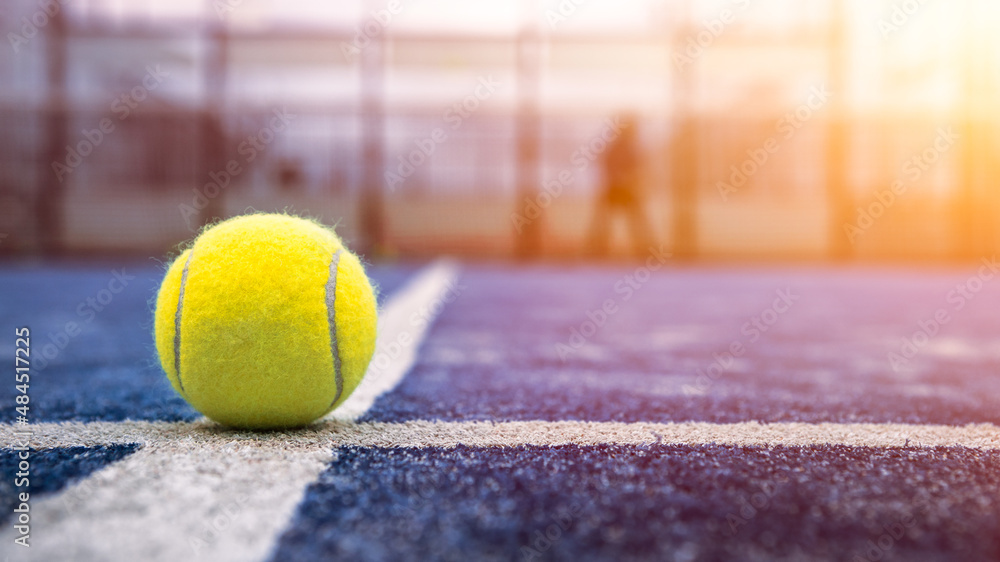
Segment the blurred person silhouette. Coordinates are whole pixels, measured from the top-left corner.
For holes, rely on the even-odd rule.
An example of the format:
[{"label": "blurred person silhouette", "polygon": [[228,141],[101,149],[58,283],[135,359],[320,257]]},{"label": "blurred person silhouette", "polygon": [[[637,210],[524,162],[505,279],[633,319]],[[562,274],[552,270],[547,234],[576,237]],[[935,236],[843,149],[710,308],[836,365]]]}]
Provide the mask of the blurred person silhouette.
[{"label": "blurred person silhouette", "polygon": [[621,118],[621,127],[618,136],[610,141],[603,155],[603,184],[598,194],[590,233],[589,254],[597,258],[607,257],[612,223],[615,214],[621,213],[626,219],[631,233],[634,254],[640,258],[646,255],[651,243],[650,229],[646,220],[642,190],[642,160],[640,152],[638,131],[639,121],[635,115],[627,114]]}]

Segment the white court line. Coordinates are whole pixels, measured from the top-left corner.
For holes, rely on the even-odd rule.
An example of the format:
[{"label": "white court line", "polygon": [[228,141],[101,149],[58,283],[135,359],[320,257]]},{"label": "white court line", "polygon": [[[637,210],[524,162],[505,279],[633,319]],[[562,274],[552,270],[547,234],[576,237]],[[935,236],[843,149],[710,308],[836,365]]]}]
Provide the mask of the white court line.
[{"label": "white court line", "polygon": [[[313,444],[330,449],[339,446],[357,446],[382,448],[411,447],[499,446],[538,445],[660,444],[755,446],[801,446],[840,445],[858,447],[889,448],[945,446],[1000,450],[1000,427],[993,424],[973,424],[962,426],[902,424],[774,423],[748,422],[724,424],[701,422],[660,423],[581,422],[577,421],[461,422],[413,421],[398,423],[357,423],[328,420],[297,431],[266,433],[228,430],[206,420],[188,423],[137,422],[47,423],[32,426],[36,447],[49,447],[75,445],[88,446],[115,443],[138,443],[187,442],[198,448],[231,446],[264,447],[276,442],[292,451],[309,448]],[[10,435],[0,433],[0,446],[9,446]]]},{"label": "white court line", "polygon": [[[334,458],[330,439],[316,439],[312,432],[266,433],[230,432],[204,420],[192,423],[147,422],[39,424],[27,427],[32,433],[31,446],[40,448],[137,442],[142,449],[65,488],[61,493],[31,501],[31,548],[12,551],[13,560],[65,560],[190,561],[264,560],[270,555],[280,534],[288,527],[308,485],[313,483]],[[333,416],[350,421],[363,414],[380,394],[394,387],[410,368],[429,325],[434,302],[447,292],[457,276],[457,267],[441,261],[424,269],[388,301],[380,314],[376,355],[388,353],[393,360],[351,396]],[[9,447],[17,442],[12,433],[22,428],[0,427],[0,442]],[[16,532],[10,524],[0,530],[0,544],[12,545]],[[400,349],[386,349],[403,334],[411,344]],[[426,321],[413,323],[415,313]]]},{"label": "white court line", "polygon": [[458,267],[449,261],[440,261],[418,273],[417,278],[401,289],[386,303],[379,317],[378,336],[373,360],[362,382],[345,402],[330,414],[326,418],[348,421],[356,420],[372,406],[376,398],[396,386],[402,379],[416,360],[416,354],[433,319],[433,311],[444,305],[450,291],[454,291],[458,276]]}]

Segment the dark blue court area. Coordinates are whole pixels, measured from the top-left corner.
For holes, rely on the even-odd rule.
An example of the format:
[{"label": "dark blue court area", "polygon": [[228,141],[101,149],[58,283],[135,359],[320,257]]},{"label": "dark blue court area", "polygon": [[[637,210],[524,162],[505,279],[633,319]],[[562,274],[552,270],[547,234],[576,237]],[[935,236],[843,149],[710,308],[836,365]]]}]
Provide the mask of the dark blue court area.
[{"label": "dark blue court area", "polygon": [[340,449],[332,466],[312,485],[272,558],[273,562],[320,560],[550,560],[583,561],[638,560],[694,561],[843,560],[995,560],[1000,554],[999,519],[992,501],[1000,481],[1000,455],[959,448],[880,450],[839,446],[754,448],[712,446],[604,446],[425,449]]}]

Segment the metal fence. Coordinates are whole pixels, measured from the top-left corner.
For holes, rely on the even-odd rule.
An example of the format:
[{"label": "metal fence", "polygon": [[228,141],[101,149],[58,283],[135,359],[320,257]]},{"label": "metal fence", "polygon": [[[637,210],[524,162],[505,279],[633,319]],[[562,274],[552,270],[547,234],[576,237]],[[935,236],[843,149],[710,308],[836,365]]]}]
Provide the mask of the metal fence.
[{"label": "metal fence", "polygon": [[[867,100],[855,92],[888,87],[867,82],[879,66],[856,55],[872,44],[873,21],[859,21],[847,2],[812,2],[788,19],[755,17],[714,33],[715,3],[664,2],[647,34],[546,32],[537,21],[514,34],[483,36],[382,30],[357,50],[355,30],[294,27],[235,29],[206,20],[190,26],[150,22],[109,22],[87,11],[54,14],[23,53],[3,53],[0,68],[11,87],[0,96],[0,230],[0,252],[159,251],[187,237],[206,221],[251,209],[290,209],[327,219],[370,254],[458,252],[480,255],[571,255],[581,250],[602,178],[599,154],[608,119],[627,112],[640,116],[647,212],[658,238],[683,257],[922,258],[969,258],[991,253],[997,246],[996,119],[983,101],[995,90],[995,79],[964,80],[994,62],[991,50],[974,66],[932,83],[959,92],[943,106]],[[887,42],[867,56],[886,59],[896,47]],[[161,88],[155,75],[161,64],[169,76]],[[532,214],[525,230],[513,219]],[[15,2],[29,16],[37,7]]]}]

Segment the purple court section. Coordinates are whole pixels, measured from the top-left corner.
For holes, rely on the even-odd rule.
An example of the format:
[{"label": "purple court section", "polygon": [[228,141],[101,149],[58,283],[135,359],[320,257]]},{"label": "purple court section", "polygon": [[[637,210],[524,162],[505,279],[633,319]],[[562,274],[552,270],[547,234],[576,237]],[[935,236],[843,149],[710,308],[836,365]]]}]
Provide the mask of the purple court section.
[{"label": "purple court section", "polygon": [[1000,278],[987,266],[943,271],[854,268],[665,268],[652,273],[640,267],[577,268],[468,266],[463,271],[455,298],[447,305],[420,350],[418,363],[397,389],[379,399],[364,420],[397,421],[413,419],[468,420],[711,421],[891,422],[957,424],[1000,421]]}]

